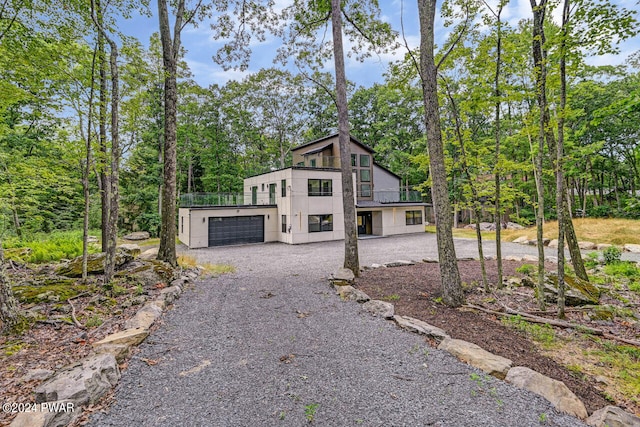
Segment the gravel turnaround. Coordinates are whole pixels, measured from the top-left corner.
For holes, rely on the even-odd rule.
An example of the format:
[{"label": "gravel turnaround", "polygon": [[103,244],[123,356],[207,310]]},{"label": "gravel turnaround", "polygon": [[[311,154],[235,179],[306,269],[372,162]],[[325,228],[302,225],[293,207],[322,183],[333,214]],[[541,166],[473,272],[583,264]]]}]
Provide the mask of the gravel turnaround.
[{"label": "gravel turnaround", "polygon": [[[453,356],[431,347],[419,336],[401,330],[391,322],[363,312],[356,302],[341,302],[325,278],[341,264],[343,251],[342,241],[297,246],[271,244],[187,251],[203,262],[231,262],[239,268],[236,273],[199,281],[186,291],[162,319],[163,323],[140,347],[141,351],[130,362],[116,390],[115,402],[107,412],[92,415],[89,426],[415,426],[583,426],[579,420],[556,412],[546,400],[531,393],[520,390],[457,361]],[[400,245],[413,244],[415,238],[360,240],[362,264],[414,258],[398,257],[393,251]],[[436,248],[425,246],[422,234],[421,249],[406,249],[430,252]]]}]

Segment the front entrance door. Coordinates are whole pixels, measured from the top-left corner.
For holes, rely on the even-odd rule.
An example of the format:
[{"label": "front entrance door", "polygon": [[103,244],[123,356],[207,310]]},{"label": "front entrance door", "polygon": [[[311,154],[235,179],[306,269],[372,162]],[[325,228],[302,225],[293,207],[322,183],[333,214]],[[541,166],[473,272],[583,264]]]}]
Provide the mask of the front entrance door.
[{"label": "front entrance door", "polygon": [[358,212],[357,217],[357,221],[358,235],[372,235],[372,212]]}]

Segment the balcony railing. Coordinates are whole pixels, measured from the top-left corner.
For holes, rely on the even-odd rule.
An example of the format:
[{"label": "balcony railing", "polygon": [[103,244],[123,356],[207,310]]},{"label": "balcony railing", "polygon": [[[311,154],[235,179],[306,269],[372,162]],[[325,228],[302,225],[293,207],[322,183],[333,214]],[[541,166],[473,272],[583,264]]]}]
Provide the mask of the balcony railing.
[{"label": "balcony railing", "polygon": [[324,156],[320,157],[308,157],[297,163],[293,165],[297,167],[316,168],[340,168],[341,163],[339,157],[335,156]]},{"label": "balcony railing", "polygon": [[244,205],[251,201],[251,195],[248,196],[248,200],[245,199],[245,195],[241,193],[188,193],[180,195],[179,206],[184,207],[211,206],[233,206]]},{"label": "balcony railing", "polygon": [[384,203],[416,202],[423,202],[423,198],[421,192],[412,190],[408,191],[382,190],[373,191],[373,200],[377,202]]}]

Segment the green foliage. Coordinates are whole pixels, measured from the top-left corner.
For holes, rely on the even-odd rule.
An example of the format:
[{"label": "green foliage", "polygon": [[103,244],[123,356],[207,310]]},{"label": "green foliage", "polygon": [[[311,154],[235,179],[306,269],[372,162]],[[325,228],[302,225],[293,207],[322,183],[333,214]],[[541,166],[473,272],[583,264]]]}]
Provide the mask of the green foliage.
[{"label": "green foliage", "polygon": [[537,271],[537,267],[533,265],[529,264],[524,264],[516,268],[516,272],[517,272],[524,275],[529,276],[534,272]]},{"label": "green foliage", "polygon": [[[17,259],[23,262],[41,263],[57,261],[64,259],[70,259],[82,255],[82,231],[68,231],[66,232],[54,232],[49,234],[43,233],[35,233],[22,238],[16,237],[12,237],[8,238],[3,241],[3,247],[7,249],[16,248],[28,248]],[[97,247],[89,244],[89,252],[92,253],[100,251]],[[7,258],[11,257],[11,251],[7,251]]]},{"label": "green foliage", "polygon": [[617,261],[616,262],[609,263],[604,266],[604,270],[605,274],[616,277],[620,276],[630,278],[640,278],[640,270],[634,262]]},{"label": "green foliage", "polygon": [[320,404],[316,403],[312,403],[312,404],[305,405],[304,409],[305,415],[306,418],[309,423],[312,423],[314,421],[317,410]]},{"label": "green foliage", "polygon": [[621,259],[622,252],[620,248],[614,245],[604,249],[603,251],[603,255],[606,266],[607,265],[618,263]]},{"label": "green foliage", "polygon": [[518,315],[514,316],[509,316],[502,319],[502,323],[507,326],[530,335],[535,341],[548,348],[554,344],[555,340],[555,332],[551,326],[547,324],[543,325],[535,324],[528,322]]}]

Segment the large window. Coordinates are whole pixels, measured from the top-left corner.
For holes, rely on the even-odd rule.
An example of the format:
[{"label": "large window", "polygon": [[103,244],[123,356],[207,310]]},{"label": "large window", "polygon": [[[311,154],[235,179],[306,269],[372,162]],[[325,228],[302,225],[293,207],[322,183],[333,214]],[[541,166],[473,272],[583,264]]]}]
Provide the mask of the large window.
[{"label": "large window", "polygon": [[406,225],[415,225],[422,224],[422,212],[419,210],[415,210],[413,211],[406,211]]},{"label": "large window", "polygon": [[371,197],[371,185],[369,184],[361,184],[360,189],[361,187],[360,196],[361,197]]},{"label": "large window", "polygon": [[370,165],[370,156],[365,154],[360,154],[360,167],[369,167]]},{"label": "large window", "polygon": [[282,179],[284,180],[281,180],[281,195],[282,197],[286,197],[286,179]]},{"label": "large window", "polygon": [[333,217],[332,213],[327,215],[308,215],[308,226],[309,232],[316,232],[333,231]]},{"label": "large window", "polygon": [[332,196],[332,180],[328,179],[308,179],[308,196]]},{"label": "large window", "polygon": [[371,182],[370,169],[361,169],[360,172],[360,181],[363,182]]}]

